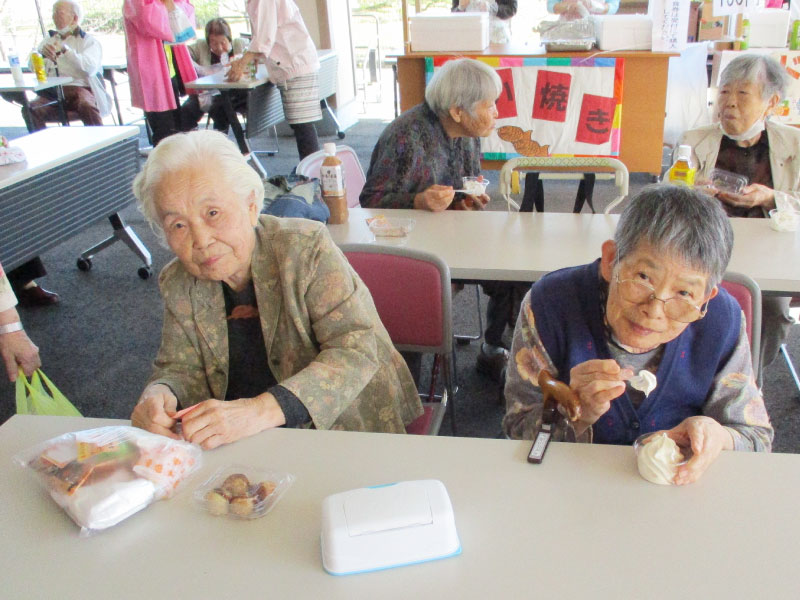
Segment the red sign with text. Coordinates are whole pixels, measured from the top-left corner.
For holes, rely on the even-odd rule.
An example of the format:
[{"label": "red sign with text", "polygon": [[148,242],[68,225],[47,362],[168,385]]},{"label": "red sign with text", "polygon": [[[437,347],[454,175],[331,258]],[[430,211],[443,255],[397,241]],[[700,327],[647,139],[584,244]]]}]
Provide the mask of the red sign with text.
[{"label": "red sign with text", "polygon": [[569,74],[544,70],[540,70],[537,75],[532,118],[565,123],[572,76]]}]

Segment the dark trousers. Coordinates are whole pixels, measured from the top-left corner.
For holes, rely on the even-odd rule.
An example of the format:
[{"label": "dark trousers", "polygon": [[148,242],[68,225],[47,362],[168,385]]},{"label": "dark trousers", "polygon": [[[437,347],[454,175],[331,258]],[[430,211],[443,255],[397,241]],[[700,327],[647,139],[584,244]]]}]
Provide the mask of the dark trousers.
[{"label": "dark trousers", "polygon": [[294,132],[300,160],[311,154],[320,150],[320,145],[316,129],[313,122],[290,125]]},{"label": "dark trousers", "polygon": [[21,289],[30,282],[38,278],[45,276],[47,272],[41,259],[38,256],[34,258],[6,273],[8,280],[16,294]]},{"label": "dark trousers", "polygon": [[163,139],[180,131],[180,118],[179,111],[176,109],[167,111],[155,112],[144,111],[144,115],[151,132],[151,142],[154,147]]},{"label": "dark trousers", "polygon": [[486,314],[487,327],[484,333],[484,341],[488,344],[494,346],[505,346],[502,339],[507,325],[513,330],[520,308],[521,300],[530,288],[530,284],[521,282],[510,282],[499,281],[482,283],[482,289],[489,298]]},{"label": "dark trousers", "polygon": [[[103,122],[97,107],[96,101],[91,89],[78,86],[63,86],[64,102],[64,107],[67,113],[72,112],[76,113],[85,126],[102,126]],[[33,125],[35,130],[45,129],[47,122],[60,122],[61,114],[57,104],[51,104],[58,98],[51,88],[39,93],[37,98],[30,102]]]}]

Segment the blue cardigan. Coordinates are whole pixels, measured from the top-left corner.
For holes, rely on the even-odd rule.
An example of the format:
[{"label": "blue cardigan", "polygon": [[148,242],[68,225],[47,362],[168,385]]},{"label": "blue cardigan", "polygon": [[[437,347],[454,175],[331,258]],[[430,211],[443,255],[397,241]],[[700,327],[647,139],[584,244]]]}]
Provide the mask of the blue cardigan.
[{"label": "blue cardigan", "polygon": [[[631,444],[640,434],[674,427],[689,416],[700,415],[718,370],[729,360],[739,338],[741,323],[741,309],[737,302],[721,287],[718,294],[709,304],[705,317],[691,324],[675,339],[667,343],[657,373],[658,386],[636,410],[626,392],[612,402],[611,407],[593,426],[593,438],[596,443]],[[569,384],[570,368],[591,359],[612,359],[607,342],[601,303],[602,296],[598,260],[591,264],[559,270],[547,275],[531,287],[531,304],[538,333],[562,381]]]}]

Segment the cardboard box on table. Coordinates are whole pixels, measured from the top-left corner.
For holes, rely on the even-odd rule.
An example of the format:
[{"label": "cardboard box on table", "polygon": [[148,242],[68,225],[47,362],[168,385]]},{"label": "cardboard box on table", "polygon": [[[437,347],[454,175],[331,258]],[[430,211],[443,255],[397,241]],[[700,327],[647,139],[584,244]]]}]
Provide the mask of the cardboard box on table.
[{"label": "cardboard box on table", "polygon": [[460,51],[481,51],[489,46],[489,16],[486,12],[452,13],[430,12],[425,11],[409,17],[411,50],[415,52]]},{"label": "cardboard box on table", "polygon": [[718,40],[725,36],[728,30],[729,24],[729,17],[713,17],[713,1],[705,1],[702,5],[700,12],[697,41],[711,41]]}]

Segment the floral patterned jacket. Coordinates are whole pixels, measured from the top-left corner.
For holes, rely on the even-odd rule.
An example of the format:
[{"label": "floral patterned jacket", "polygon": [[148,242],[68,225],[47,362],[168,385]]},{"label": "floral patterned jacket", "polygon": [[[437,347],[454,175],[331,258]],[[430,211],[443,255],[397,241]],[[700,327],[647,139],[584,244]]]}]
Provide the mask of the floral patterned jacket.
[{"label": "floral patterned jacket", "polygon": [[[270,369],[279,383],[293,393],[307,408],[315,428],[404,433],[404,426],[423,413],[413,379],[402,357],[394,348],[378,316],[369,291],[334,244],[323,225],[309,220],[260,216],[251,268]],[[169,385],[184,408],[210,398],[224,399],[228,381],[229,355],[223,291],[221,282],[194,278],[177,259],[166,266],[159,277],[165,309],[161,345],[150,382]]]}]

